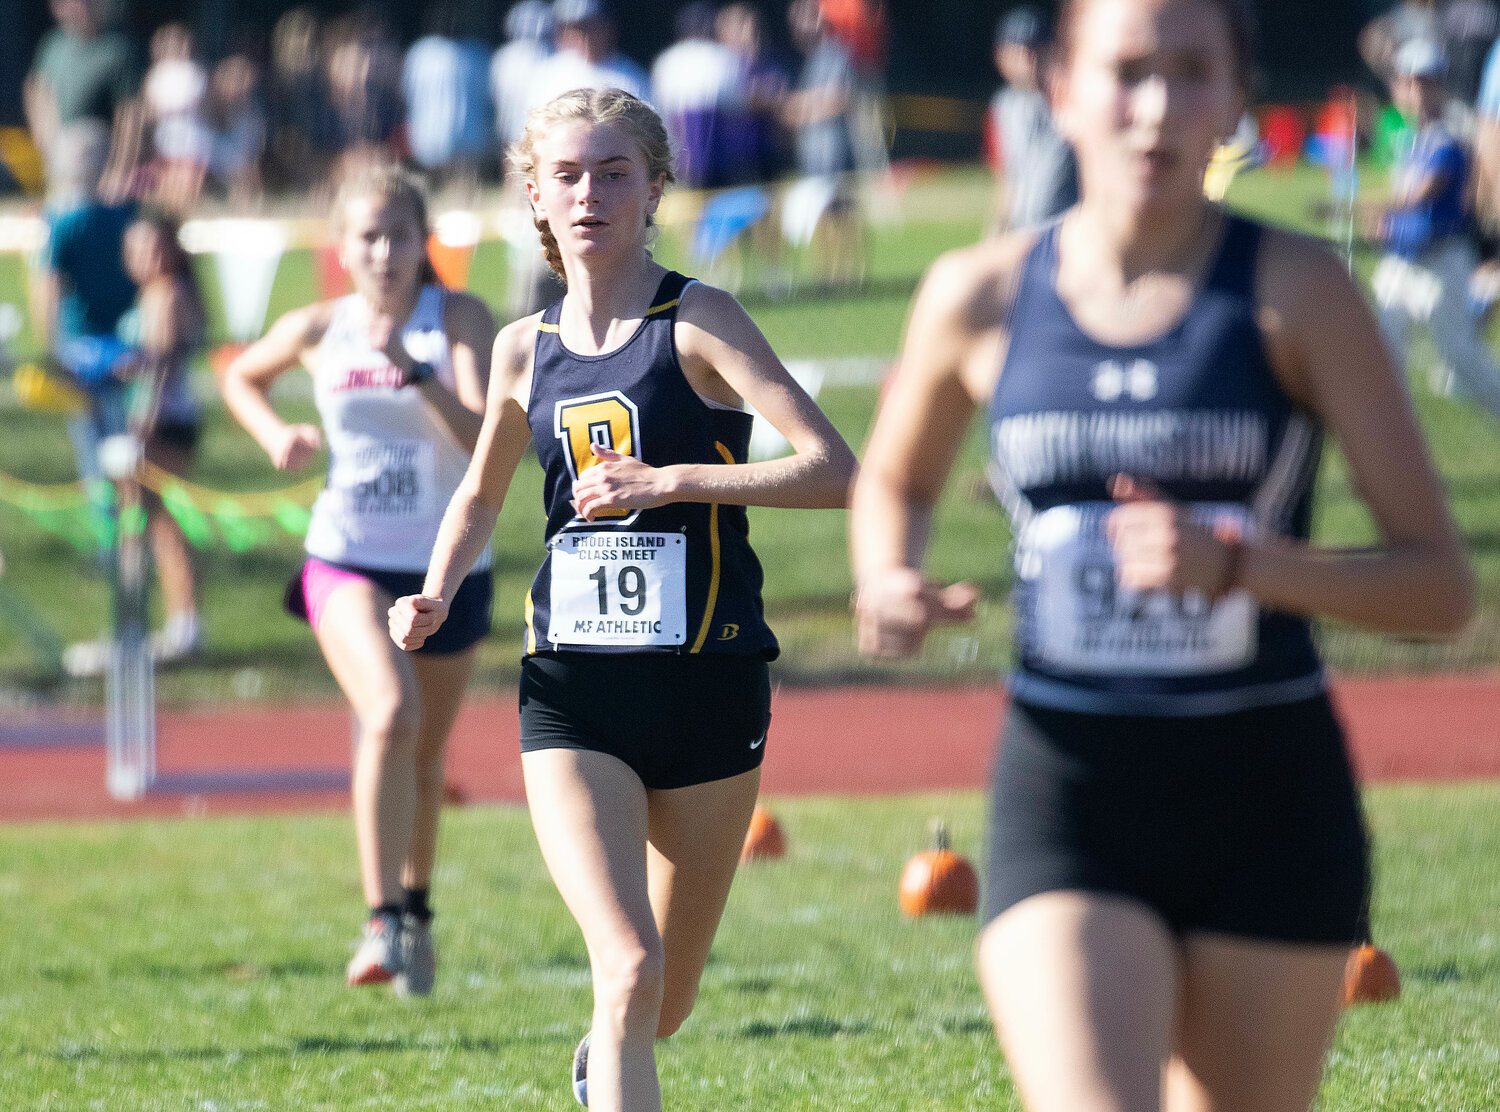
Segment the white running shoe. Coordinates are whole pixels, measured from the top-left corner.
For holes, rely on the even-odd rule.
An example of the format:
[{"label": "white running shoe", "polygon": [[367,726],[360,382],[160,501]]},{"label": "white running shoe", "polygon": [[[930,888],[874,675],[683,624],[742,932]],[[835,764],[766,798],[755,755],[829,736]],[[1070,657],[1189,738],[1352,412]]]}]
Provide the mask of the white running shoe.
[{"label": "white running shoe", "polygon": [[348,985],[355,986],[389,983],[401,971],[399,939],[400,925],[398,916],[377,913],[366,922],[358,949],[348,965],[346,977]]},{"label": "white running shoe", "polygon": [[587,1070],[590,1040],[590,1034],[586,1034],[577,1046],[573,1059],[572,1068],[572,1091],[578,1103],[584,1107],[588,1107],[587,1091]]},{"label": "white running shoe", "polygon": [[150,638],[150,650],[153,661],[160,664],[174,663],[183,660],[197,651],[200,641],[200,624],[194,612],[172,614],[166,619],[161,630],[152,634]]},{"label": "white running shoe", "polygon": [[437,964],[437,956],[431,933],[431,920],[420,920],[410,914],[402,917],[398,941],[400,967],[393,979],[393,989],[398,996],[428,996],[434,987]]},{"label": "white running shoe", "polygon": [[107,671],[114,652],[113,643],[107,639],[78,642],[67,645],[62,656],[63,667],[70,677],[85,678],[101,676]]}]

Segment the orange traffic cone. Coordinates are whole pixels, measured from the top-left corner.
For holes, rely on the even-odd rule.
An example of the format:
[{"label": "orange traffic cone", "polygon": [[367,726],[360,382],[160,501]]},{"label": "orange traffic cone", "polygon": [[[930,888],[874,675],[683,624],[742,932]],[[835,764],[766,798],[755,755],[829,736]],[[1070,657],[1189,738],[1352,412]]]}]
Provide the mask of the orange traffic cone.
[{"label": "orange traffic cone", "polygon": [[344,295],[352,290],[352,285],[349,275],[342,262],[337,243],[327,242],[318,245],[314,250],[319,299],[328,300]]},{"label": "orange traffic cone", "polygon": [[459,290],[467,288],[472,258],[480,238],[481,226],[479,219],[474,213],[463,211],[452,211],[441,214],[434,223],[434,231],[429,237],[427,246],[429,258],[439,278],[448,289]]}]

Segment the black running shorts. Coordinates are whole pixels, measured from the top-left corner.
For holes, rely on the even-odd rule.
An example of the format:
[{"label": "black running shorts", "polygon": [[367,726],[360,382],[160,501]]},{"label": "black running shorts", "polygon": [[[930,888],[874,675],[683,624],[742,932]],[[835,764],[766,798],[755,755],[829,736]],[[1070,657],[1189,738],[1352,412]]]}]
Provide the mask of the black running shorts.
[{"label": "black running shorts", "polygon": [[594,653],[564,651],[533,654],[523,659],[520,687],[521,748],[523,753],[552,748],[587,749],[615,756],[634,770],[648,789],[685,787],[738,775],[761,765],[770,721],[770,683],[767,662],[759,655],[647,653]]},{"label": "black running shorts", "polygon": [[1014,704],[1009,713],[992,783],[986,921],[1032,895],[1061,889],[1114,893],[1147,904],[1176,932],[1203,931],[1285,942],[1348,944],[1362,940],[1369,880],[1367,839],[1340,726],[1325,695],[1294,703],[1214,716],[1169,718],[1093,715]]}]

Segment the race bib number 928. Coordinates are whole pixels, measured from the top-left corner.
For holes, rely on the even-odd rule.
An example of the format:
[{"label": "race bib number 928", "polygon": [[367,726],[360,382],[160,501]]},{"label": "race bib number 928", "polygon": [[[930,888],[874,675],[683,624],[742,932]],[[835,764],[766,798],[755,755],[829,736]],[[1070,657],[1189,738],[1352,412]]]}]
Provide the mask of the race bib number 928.
[{"label": "race bib number 928", "polygon": [[[1018,542],[1016,564],[1026,610],[1020,623],[1024,651],[1057,667],[1086,673],[1118,675],[1187,676],[1229,671],[1248,665],[1254,659],[1258,638],[1258,606],[1250,594],[1237,590],[1212,603],[1199,591],[1130,590],[1120,585],[1105,527],[1113,503],[1086,503],[1055,506],[1031,519]],[[1232,520],[1241,536],[1249,536],[1251,523],[1242,505],[1228,503],[1193,505],[1194,518],[1207,525]]]}]

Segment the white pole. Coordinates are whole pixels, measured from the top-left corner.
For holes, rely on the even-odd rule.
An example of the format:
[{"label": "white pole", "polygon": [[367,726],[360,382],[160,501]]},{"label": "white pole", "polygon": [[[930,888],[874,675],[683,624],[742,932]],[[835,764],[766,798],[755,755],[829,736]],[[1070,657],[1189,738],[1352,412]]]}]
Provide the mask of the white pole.
[{"label": "white pole", "polygon": [[111,572],[113,603],[113,626],[106,680],[107,789],[114,798],[128,801],[141,798],[156,779],[156,717],[153,662],[151,658],[148,631],[149,555],[146,540],[145,510],[138,485],[133,481],[141,449],[140,442],[129,433],[107,437],[100,445],[100,466],[106,476],[116,483],[117,499]]}]

